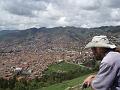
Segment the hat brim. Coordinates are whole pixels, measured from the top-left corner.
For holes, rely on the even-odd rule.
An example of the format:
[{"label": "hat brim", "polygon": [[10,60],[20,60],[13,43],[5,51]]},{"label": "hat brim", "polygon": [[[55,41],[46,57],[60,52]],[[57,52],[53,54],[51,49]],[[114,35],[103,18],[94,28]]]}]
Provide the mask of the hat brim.
[{"label": "hat brim", "polygon": [[100,43],[89,42],[85,47],[86,48],[99,47],[112,48],[110,49],[116,48],[116,45],[112,44]]}]

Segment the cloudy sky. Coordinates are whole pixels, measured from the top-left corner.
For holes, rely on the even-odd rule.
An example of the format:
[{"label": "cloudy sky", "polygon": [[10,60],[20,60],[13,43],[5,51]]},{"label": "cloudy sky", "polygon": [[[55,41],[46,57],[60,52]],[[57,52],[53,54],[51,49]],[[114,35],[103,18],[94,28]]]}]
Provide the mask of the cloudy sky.
[{"label": "cloudy sky", "polygon": [[0,29],[24,29],[34,27],[48,27],[67,26],[86,27],[95,27],[109,25],[120,25],[120,0],[0,0]]}]

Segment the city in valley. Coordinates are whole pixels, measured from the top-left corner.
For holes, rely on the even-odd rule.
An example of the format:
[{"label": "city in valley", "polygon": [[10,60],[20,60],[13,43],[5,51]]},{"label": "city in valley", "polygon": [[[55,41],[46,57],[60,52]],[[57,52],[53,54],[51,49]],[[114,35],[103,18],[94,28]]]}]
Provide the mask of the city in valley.
[{"label": "city in valley", "polygon": [[[120,33],[119,31],[120,27],[118,26],[105,26],[107,27],[91,28],[92,29],[85,28],[65,27],[45,28],[31,28],[26,30],[18,31],[20,30],[10,31],[0,31],[0,37],[2,37],[0,41],[0,77],[2,77],[9,80],[11,78],[15,75],[19,78],[20,77],[28,79],[33,79],[36,77],[40,78],[45,70],[47,69],[49,65],[63,61],[76,64],[81,64],[85,62],[93,59],[91,50],[86,50],[84,47],[87,42],[95,35],[105,35],[109,36],[112,41],[119,45],[120,45]],[[89,64],[88,67],[90,67]],[[108,32],[109,30],[109,34]]]}]

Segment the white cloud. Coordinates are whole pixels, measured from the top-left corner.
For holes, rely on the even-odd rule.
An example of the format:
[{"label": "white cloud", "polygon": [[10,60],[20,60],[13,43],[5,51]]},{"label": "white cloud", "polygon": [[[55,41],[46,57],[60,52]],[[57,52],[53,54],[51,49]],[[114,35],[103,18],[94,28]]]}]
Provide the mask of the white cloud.
[{"label": "white cloud", "polygon": [[120,20],[120,8],[116,8],[118,9],[112,9],[111,16],[112,19],[118,21]]},{"label": "white cloud", "polygon": [[49,3],[47,7],[45,12],[43,12],[43,14],[45,17],[52,18],[58,18],[62,16],[63,15],[61,11],[56,9],[55,6],[54,8],[52,3]]},{"label": "white cloud", "polygon": [[100,6],[100,1],[98,0],[75,0],[77,1],[73,0],[72,0],[74,4],[75,1],[75,5],[76,5],[83,9],[90,10],[94,10],[99,8]]},{"label": "white cloud", "polygon": [[59,25],[62,26],[67,26],[68,24],[67,20],[66,22],[66,17],[59,17],[61,18],[57,21],[58,27]]},{"label": "white cloud", "polygon": [[86,27],[93,27],[105,25],[119,25],[120,23],[120,0],[0,0],[0,28],[5,29],[22,29],[34,27],[46,27],[65,26],[74,26],[81,27],[79,26]]},{"label": "white cloud", "polygon": [[104,4],[111,8],[120,8],[120,0],[103,0]]}]

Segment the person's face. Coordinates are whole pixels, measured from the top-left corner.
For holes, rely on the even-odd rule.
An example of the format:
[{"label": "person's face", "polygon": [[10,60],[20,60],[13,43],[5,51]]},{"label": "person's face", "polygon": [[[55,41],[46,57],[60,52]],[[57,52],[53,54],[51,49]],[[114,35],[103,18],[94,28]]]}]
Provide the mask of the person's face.
[{"label": "person's face", "polygon": [[90,49],[92,50],[92,51],[95,58],[95,59],[100,60],[103,58],[103,49],[99,47],[94,47]]}]

